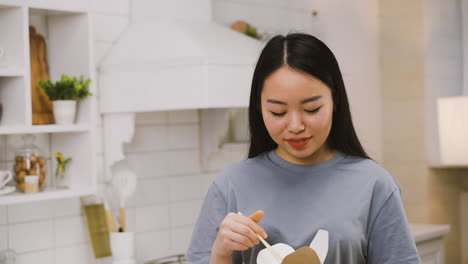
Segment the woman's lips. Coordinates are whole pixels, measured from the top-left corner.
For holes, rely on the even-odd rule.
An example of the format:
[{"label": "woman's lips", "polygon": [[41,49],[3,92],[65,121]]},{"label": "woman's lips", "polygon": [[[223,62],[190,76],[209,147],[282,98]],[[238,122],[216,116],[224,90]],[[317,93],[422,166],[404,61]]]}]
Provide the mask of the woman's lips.
[{"label": "woman's lips", "polygon": [[294,138],[286,139],[286,140],[290,146],[294,147],[292,148],[300,149],[302,148],[310,141],[311,137],[307,137],[309,138]]}]

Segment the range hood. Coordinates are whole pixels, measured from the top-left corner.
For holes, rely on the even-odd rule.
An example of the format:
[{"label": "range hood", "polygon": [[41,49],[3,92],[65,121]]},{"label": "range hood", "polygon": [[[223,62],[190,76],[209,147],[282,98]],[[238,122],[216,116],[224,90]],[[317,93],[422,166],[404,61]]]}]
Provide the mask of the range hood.
[{"label": "range hood", "polygon": [[131,5],[131,22],[127,27],[100,64],[99,84],[101,95],[101,113],[143,112],[181,109],[247,107],[251,81],[255,63],[262,47],[261,42],[213,22],[211,18],[211,0],[132,0]]},{"label": "range hood", "polygon": [[[134,135],[135,115],[139,112],[145,112],[187,109],[201,109],[201,129],[211,133],[202,133],[202,146],[203,158],[217,148],[219,137],[225,133],[227,127],[225,110],[218,108],[248,107],[251,81],[256,62],[264,43],[212,22],[211,0],[132,0],[130,23],[101,62],[99,68],[100,110],[103,115],[104,145],[105,177],[106,182],[115,174],[122,170],[121,162],[125,159],[124,144],[130,142]],[[222,124],[212,129],[212,124]]]}]

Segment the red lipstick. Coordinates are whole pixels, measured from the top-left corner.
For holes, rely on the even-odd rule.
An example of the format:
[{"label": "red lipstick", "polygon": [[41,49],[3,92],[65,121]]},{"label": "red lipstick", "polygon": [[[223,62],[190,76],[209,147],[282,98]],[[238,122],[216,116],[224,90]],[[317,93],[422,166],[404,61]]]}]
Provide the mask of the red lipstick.
[{"label": "red lipstick", "polygon": [[289,143],[288,144],[297,149],[301,149],[302,148],[310,141],[311,137],[304,137],[300,138],[290,138],[285,140]]}]

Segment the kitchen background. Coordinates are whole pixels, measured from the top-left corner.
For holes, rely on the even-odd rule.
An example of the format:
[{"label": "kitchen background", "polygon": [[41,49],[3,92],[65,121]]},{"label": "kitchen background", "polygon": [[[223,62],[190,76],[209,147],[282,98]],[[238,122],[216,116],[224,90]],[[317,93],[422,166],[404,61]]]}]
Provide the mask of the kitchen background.
[{"label": "kitchen background", "polygon": [[[445,237],[445,263],[468,263],[468,182],[467,169],[437,168],[438,151],[435,97],[468,94],[467,86],[463,89],[463,34],[462,11],[466,4],[461,0],[356,0],[311,1],[303,0],[284,1],[276,0],[212,0],[213,20],[227,27],[236,20],[242,19],[269,33],[286,33],[292,30],[311,33],[324,40],[335,53],[343,72],[356,128],[364,145],[374,159],[384,165],[402,185],[404,203],[410,223],[450,224],[450,231]],[[186,251],[194,224],[207,189],[213,178],[225,166],[245,157],[245,144],[226,144],[202,166],[200,162],[200,110],[175,110],[137,114],[134,137],[124,150],[127,160],[138,176],[137,192],[128,205],[128,229],[136,231],[136,247],[138,260],[152,259]],[[18,263],[110,263],[108,259],[97,261],[93,258],[78,198],[0,206],[0,249],[13,248],[18,254]],[[76,10],[88,10],[91,15],[94,48],[95,80],[99,77],[98,66],[132,18],[131,5],[140,0],[31,0],[7,1],[3,4],[24,4],[39,8]],[[13,152],[23,144],[19,136],[1,135],[0,140],[2,168],[12,168]],[[99,116],[97,124],[100,137],[97,147],[98,182],[102,186],[104,182],[104,143],[103,122]],[[39,134],[35,143],[51,158],[50,138],[49,134]],[[182,9],[186,1],[179,0]]]}]

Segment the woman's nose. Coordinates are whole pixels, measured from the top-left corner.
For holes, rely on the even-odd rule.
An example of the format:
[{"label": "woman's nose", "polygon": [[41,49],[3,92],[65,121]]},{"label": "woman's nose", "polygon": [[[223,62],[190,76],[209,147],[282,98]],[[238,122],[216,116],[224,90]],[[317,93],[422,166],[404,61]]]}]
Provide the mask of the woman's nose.
[{"label": "woman's nose", "polygon": [[292,113],[290,116],[290,120],[288,126],[288,130],[292,133],[293,133],[297,134],[301,132],[305,129],[305,125],[304,123],[301,115],[297,113]]}]

